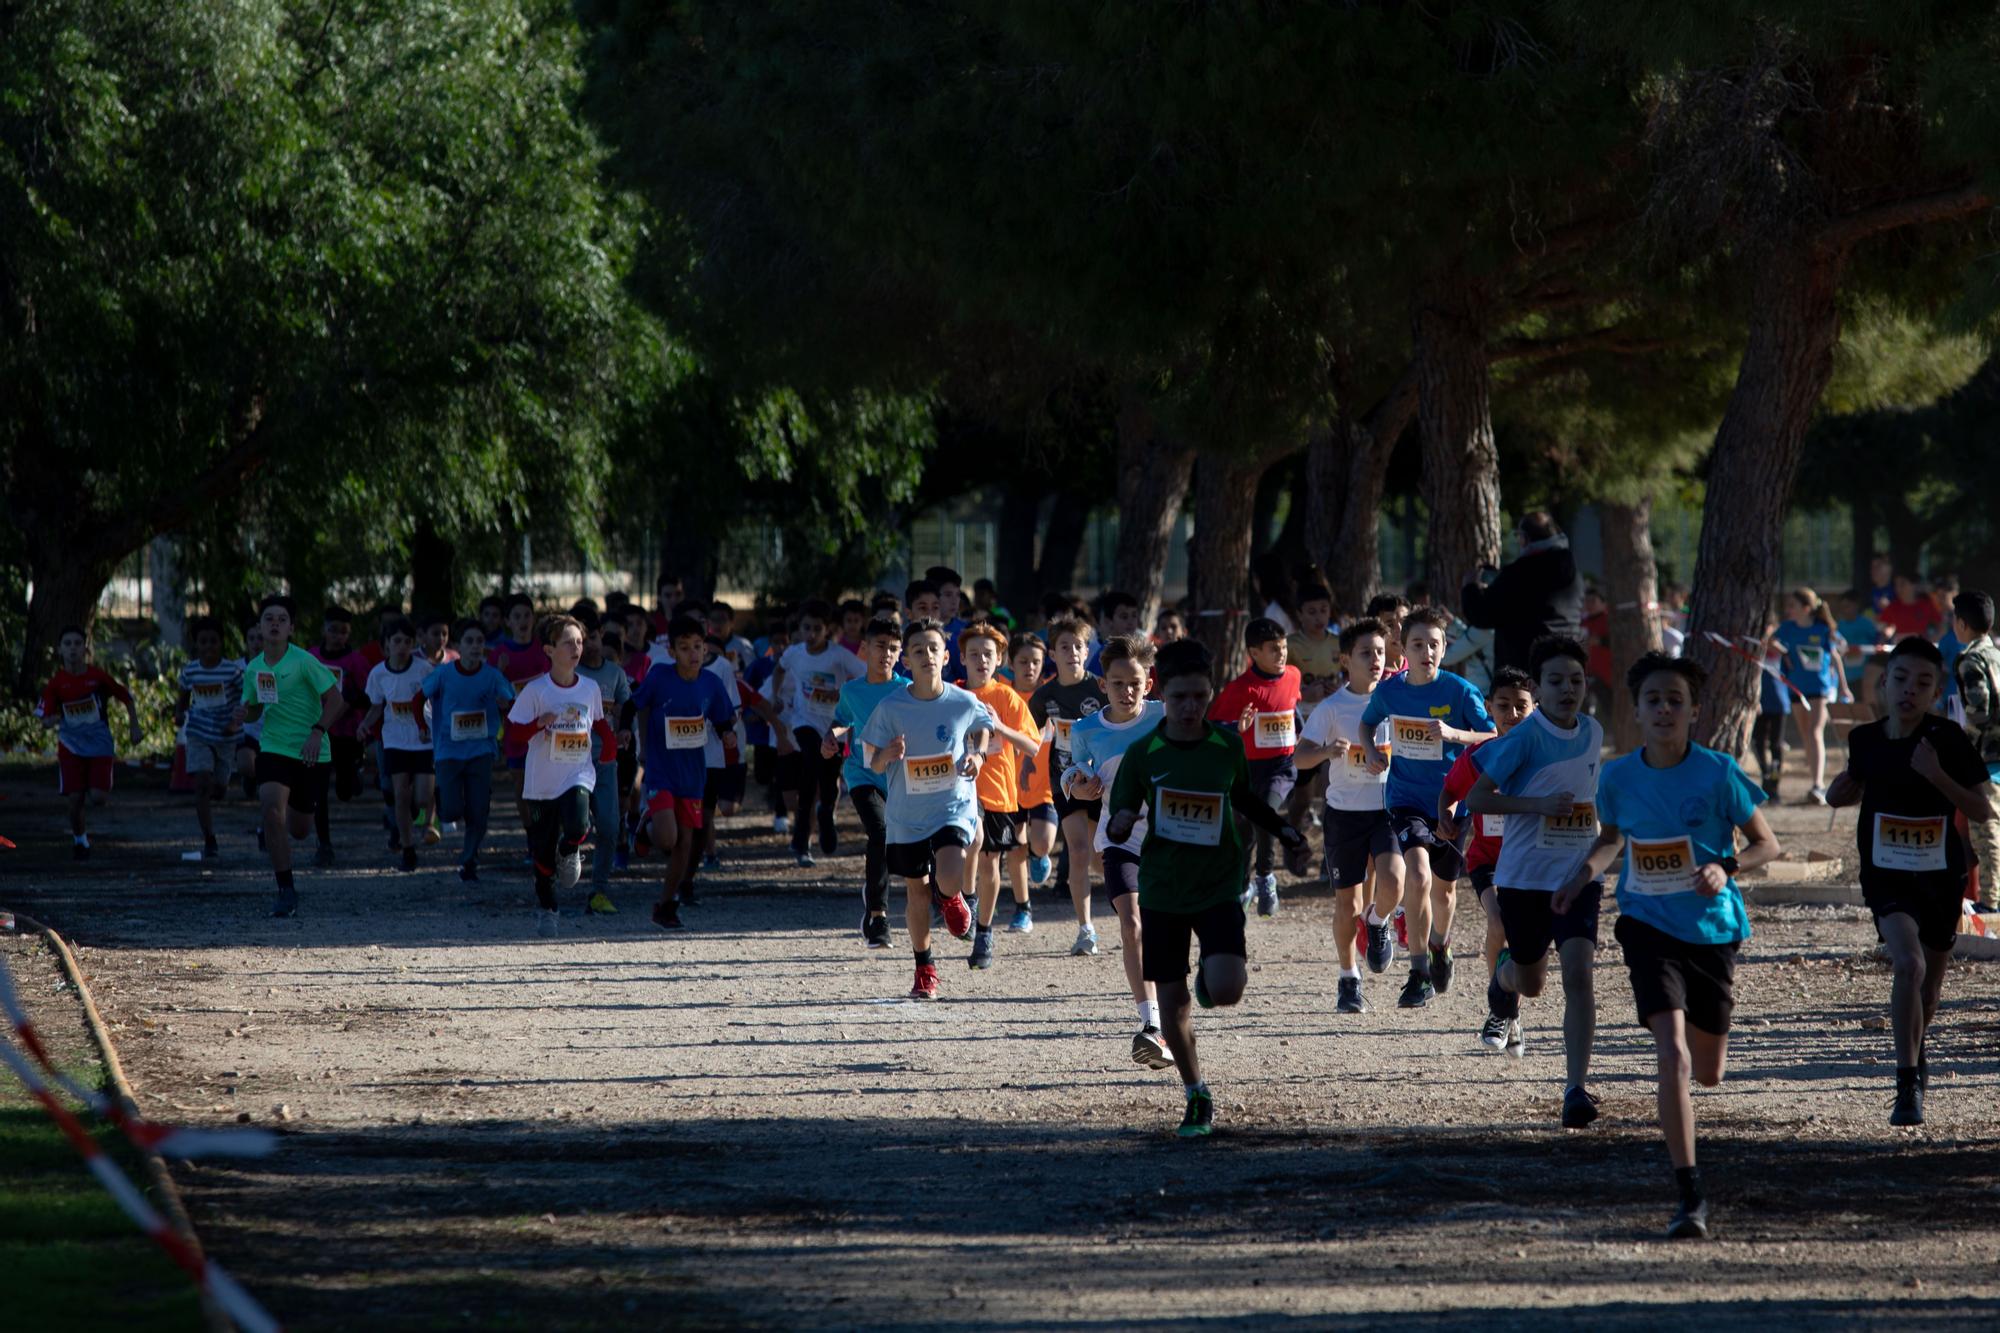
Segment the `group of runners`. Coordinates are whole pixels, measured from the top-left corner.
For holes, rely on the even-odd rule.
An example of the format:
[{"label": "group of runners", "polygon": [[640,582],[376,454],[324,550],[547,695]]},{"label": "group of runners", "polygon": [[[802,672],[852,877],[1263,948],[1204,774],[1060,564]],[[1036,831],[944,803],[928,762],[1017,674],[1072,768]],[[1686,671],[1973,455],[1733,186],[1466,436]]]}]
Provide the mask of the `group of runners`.
[{"label": "group of runners", "polygon": [[[890,889],[902,881],[914,1000],[940,996],[937,930],[969,942],[968,967],[993,968],[1001,888],[1011,897],[1008,933],[1035,929],[1031,883],[1063,889],[1076,921],[1072,955],[1098,953],[1093,880],[1111,902],[1137,1025],[1130,1058],[1182,1080],[1182,1136],[1206,1136],[1215,1120],[1191,1013],[1238,1003],[1249,980],[1247,915],[1280,912],[1278,865],[1306,867],[1315,824],[1332,901],[1335,1012],[1366,1012],[1365,978],[1407,963],[1396,1006],[1419,1009],[1460,983],[1451,942],[1458,881],[1468,879],[1485,916],[1483,1048],[1522,1053],[1521,998],[1543,994],[1553,962],[1563,988],[1561,1125],[1580,1130],[1599,1116],[1588,1082],[1598,1016],[1593,971],[1608,877],[1637,1019],[1657,1045],[1659,1116],[1680,1193],[1669,1236],[1707,1236],[1708,1206],[1697,1167],[1690,1081],[1716,1085],[1725,1069],[1737,954],[1751,927],[1736,877],[1781,853],[1760,807],[1774,791],[1692,737],[1705,675],[1692,660],[1654,651],[1634,662],[1621,684],[1642,748],[1607,762],[1591,699],[1591,647],[1561,634],[1536,641],[1526,664],[1494,668],[1483,689],[1448,668],[1455,616],[1387,594],[1342,624],[1324,586],[1300,587],[1293,614],[1248,619],[1245,670],[1216,689],[1211,651],[1166,615],[1146,634],[1136,599],[1112,592],[1096,608],[1050,598],[1037,629],[1019,628],[984,586],[967,600],[956,572],[938,567],[896,597],[804,604],[753,645],[726,604],[687,604],[678,580],[663,580],[657,610],[617,603],[540,617],[528,598],[490,599],[478,618],[385,616],[370,652],[351,646],[353,616],[329,607],[310,648],[297,644],[298,609],[283,595],[264,599],[241,660],[224,655],[221,625],[197,619],[180,684],[186,755],[206,857],[218,854],[213,802],[237,772],[258,796],[280,918],[300,910],[292,847],[316,837],[316,863],[333,863],[327,801],[360,793],[364,755],[374,746],[389,839],[404,871],[453,831],[460,878],[477,880],[497,772],[514,770],[540,934],[560,932],[559,896],[578,888],[595,845],[585,912],[613,912],[607,877],[633,859],[661,859],[653,923],[678,930],[722,816],[739,810],[754,770],[800,866],[838,852],[842,792],[863,831],[860,942],[891,949]],[[1879,719],[1853,729],[1845,768],[1810,799],[1858,805],[1861,885],[1892,963],[1896,1125],[1922,1123],[1926,1034],[1954,942],[1970,860],[1954,820],[1992,837],[2000,739],[1987,728],[2000,687],[1994,646],[1992,598],[1963,592],[1954,603],[1965,726],[1938,712],[1951,672],[1929,636],[1906,634],[1882,655]],[[127,691],[88,660],[86,635],[69,629],[46,697],[79,857],[88,856],[84,796],[110,788],[112,702],[139,728]],[[1817,670],[1837,647],[1811,605],[1771,642]]]}]

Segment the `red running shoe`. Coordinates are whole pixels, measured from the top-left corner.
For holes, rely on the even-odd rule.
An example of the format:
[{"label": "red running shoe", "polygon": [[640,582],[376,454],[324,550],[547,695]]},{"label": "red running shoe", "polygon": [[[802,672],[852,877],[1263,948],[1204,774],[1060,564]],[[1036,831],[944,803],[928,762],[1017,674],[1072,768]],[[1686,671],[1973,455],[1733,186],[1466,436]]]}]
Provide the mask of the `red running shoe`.
[{"label": "red running shoe", "polygon": [[920,964],[916,966],[914,983],[910,993],[910,999],[935,1001],[938,996],[938,974],[934,964]]},{"label": "red running shoe", "polygon": [[943,896],[933,887],[934,902],[943,916],[947,929],[952,936],[961,940],[969,938],[972,933],[973,919],[971,911],[962,895]]},{"label": "red running shoe", "polygon": [[1409,947],[1408,943],[1406,917],[1400,908],[1395,912],[1394,923],[1399,946],[1406,955]]}]

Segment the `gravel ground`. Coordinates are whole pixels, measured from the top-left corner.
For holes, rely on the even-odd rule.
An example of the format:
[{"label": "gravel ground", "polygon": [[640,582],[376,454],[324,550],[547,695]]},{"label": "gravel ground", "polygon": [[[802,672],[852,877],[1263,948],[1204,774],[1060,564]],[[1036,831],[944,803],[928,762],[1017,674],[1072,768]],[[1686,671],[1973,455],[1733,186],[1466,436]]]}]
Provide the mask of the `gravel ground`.
[{"label": "gravel ground", "polygon": [[[973,974],[945,938],[942,1003],[911,1004],[907,947],[869,954],[857,938],[859,846],[801,871],[760,820],[734,819],[685,935],[662,935],[644,919],[655,888],[636,870],[615,879],[616,918],[565,914],[558,940],[533,936],[528,877],[495,846],[482,884],[462,886],[436,851],[414,876],[395,871],[370,805],[338,811],[339,866],[301,872],[302,916],[274,922],[245,804],[222,815],[226,860],[187,865],[193,814],[153,778],[125,775],[86,865],[68,861],[51,773],[0,773],[10,853],[0,902],[41,915],[77,941],[147,1113],[196,1123],[271,1122],[286,1144],[263,1164],[175,1164],[204,1242],[295,1328],[1288,1328],[1301,1326],[1652,1329],[1698,1305],[1709,1326],[1993,1327],[2000,1318],[2000,967],[1955,969],[1934,1036],[1928,1126],[1891,1130],[1886,970],[1864,909],[1837,905],[1753,908],[1728,1081],[1695,1099],[1720,1238],[1704,1246],[1657,1241],[1674,1199],[1653,1116],[1651,1052],[1604,921],[1595,1084],[1605,1117],[1587,1132],[1561,1130],[1560,984],[1524,1007],[1530,1049],[1518,1062],[1482,1051],[1477,906],[1460,895],[1460,984],[1421,1012],[1394,1009],[1396,974],[1369,980],[1369,1015],[1333,1014],[1329,900],[1314,884],[1289,885],[1281,916],[1250,923],[1251,987],[1243,1005],[1197,1018],[1219,1129],[1210,1142],[1177,1141],[1178,1082],[1128,1063],[1133,1016],[1102,897],[1103,956],[1071,959],[1069,906],[1038,892],[1035,933],[998,936],[1000,966]],[[1772,819],[1790,849],[1851,855],[1852,815],[1784,807]]]}]

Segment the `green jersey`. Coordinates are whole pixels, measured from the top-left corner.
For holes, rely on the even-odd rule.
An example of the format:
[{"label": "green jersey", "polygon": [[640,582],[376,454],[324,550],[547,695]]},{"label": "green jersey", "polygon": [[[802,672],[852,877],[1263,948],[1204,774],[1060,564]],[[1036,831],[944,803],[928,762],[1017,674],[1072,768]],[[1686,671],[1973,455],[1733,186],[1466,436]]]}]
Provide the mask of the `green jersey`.
[{"label": "green jersey", "polygon": [[[262,705],[260,749],[265,753],[302,760],[301,748],[322,714],[322,694],[336,686],[335,673],[311,654],[292,643],[275,665],[262,652],[254,656],[243,674],[242,701],[247,705]],[[322,746],[321,760],[328,758]]]},{"label": "green jersey", "polygon": [[1105,817],[1122,810],[1144,811],[1148,825],[1140,857],[1139,896],[1142,907],[1192,914],[1237,898],[1242,890],[1245,849],[1237,828],[1237,806],[1248,791],[1248,767],[1242,742],[1235,734],[1208,723],[1203,739],[1188,744],[1167,739],[1163,724],[1128,749],[1118,770]]}]

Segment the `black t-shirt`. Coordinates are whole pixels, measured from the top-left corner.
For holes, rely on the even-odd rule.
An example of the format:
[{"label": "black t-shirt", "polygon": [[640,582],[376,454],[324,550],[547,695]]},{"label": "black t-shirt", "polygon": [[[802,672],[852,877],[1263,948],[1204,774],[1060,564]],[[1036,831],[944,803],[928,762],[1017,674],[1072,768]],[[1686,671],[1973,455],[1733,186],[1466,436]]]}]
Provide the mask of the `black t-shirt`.
[{"label": "black t-shirt", "polygon": [[1918,739],[1930,740],[1945,775],[1968,789],[1989,781],[1987,769],[1963,729],[1943,718],[1927,713],[1913,735],[1892,741],[1880,721],[1856,727],[1849,736],[1849,770],[1864,786],[1857,831],[1861,883],[1866,897],[1880,899],[1910,894],[1962,896],[1967,870],[1964,847],[1952,824],[1957,810],[1948,797],[1910,767]]},{"label": "black t-shirt", "polygon": [[[1097,676],[1087,674],[1073,686],[1051,680],[1034,691],[1029,704],[1031,716],[1043,727],[1056,723],[1069,724],[1095,713],[1106,705],[1107,697]],[[1058,764],[1057,772],[1068,765],[1070,756],[1067,740],[1067,728],[1059,725],[1053,747]]]}]

